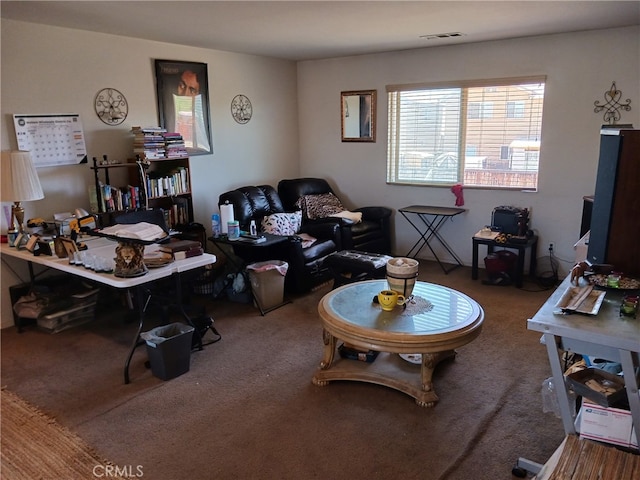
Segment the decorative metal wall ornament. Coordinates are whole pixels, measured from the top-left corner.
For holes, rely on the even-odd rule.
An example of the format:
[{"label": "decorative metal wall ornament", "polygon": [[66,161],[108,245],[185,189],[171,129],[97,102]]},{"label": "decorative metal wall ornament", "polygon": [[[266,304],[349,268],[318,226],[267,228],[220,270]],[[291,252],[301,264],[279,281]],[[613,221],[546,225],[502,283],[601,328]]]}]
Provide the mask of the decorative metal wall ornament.
[{"label": "decorative metal wall ornament", "polygon": [[252,105],[248,97],[244,95],[240,94],[235,96],[232,100],[231,105],[231,112],[234,119],[237,123],[244,124],[248,123],[252,116]]},{"label": "decorative metal wall ornament", "polygon": [[128,114],[128,104],[124,95],[116,89],[110,88],[104,88],[98,92],[95,98],[95,110],[97,115],[104,124],[111,125],[117,125],[122,123],[126,118]]},{"label": "decorative metal wall ornament", "polygon": [[604,98],[606,103],[600,105],[598,101],[594,102],[595,107],[593,112],[598,113],[604,110],[603,120],[607,123],[614,125],[621,119],[620,110],[631,111],[631,105],[630,107],[631,99],[626,99],[626,103],[620,103],[619,101],[622,96],[622,92],[617,89],[615,80],[608,91],[604,92]]}]

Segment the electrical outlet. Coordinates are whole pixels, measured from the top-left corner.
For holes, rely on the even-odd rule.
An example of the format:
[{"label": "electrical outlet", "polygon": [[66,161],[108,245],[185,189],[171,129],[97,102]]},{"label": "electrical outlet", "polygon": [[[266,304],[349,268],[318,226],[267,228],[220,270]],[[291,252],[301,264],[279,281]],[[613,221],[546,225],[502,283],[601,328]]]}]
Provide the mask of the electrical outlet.
[{"label": "electrical outlet", "polygon": [[554,242],[549,242],[549,249],[548,247],[549,252],[553,252],[554,250],[554,244],[555,246]]}]

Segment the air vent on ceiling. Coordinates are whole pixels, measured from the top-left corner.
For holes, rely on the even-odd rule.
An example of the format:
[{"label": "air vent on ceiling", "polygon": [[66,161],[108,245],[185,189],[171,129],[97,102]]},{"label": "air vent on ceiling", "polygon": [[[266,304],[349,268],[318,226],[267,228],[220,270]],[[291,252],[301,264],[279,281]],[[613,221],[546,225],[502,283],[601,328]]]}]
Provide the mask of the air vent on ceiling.
[{"label": "air vent on ceiling", "polygon": [[466,34],[459,32],[450,32],[448,33],[431,34],[423,35],[422,35],[418,38],[427,39],[425,40],[442,39],[460,37],[466,36],[464,35]]}]

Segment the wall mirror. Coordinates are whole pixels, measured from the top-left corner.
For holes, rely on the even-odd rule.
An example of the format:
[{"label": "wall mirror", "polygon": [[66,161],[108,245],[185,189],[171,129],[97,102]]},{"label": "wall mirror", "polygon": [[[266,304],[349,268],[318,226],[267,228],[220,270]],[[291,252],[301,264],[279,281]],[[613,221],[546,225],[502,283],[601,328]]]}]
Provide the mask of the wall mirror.
[{"label": "wall mirror", "polygon": [[376,138],[376,90],[364,90],[360,91],[345,91],[341,92],[341,133],[343,142],[375,142]]}]

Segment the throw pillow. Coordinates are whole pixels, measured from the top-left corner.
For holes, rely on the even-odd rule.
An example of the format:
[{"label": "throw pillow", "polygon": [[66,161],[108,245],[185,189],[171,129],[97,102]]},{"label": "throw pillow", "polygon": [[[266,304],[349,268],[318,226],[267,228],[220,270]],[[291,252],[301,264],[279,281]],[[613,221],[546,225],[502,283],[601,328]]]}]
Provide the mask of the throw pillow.
[{"label": "throw pillow", "polygon": [[270,234],[284,236],[295,235],[300,230],[302,221],[302,212],[300,211],[289,213],[278,213],[263,217],[261,224],[262,230],[263,231]]},{"label": "throw pillow", "polygon": [[297,204],[303,211],[305,218],[312,220],[315,219],[325,218],[341,212],[345,210],[339,199],[332,193],[324,193],[326,194],[305,195],[298,199]]}]

